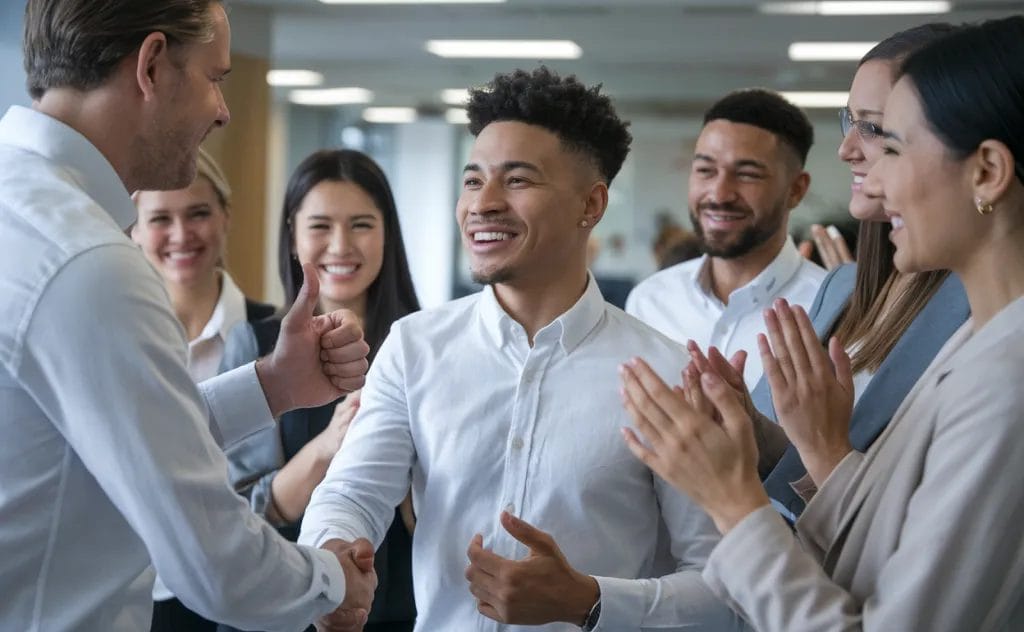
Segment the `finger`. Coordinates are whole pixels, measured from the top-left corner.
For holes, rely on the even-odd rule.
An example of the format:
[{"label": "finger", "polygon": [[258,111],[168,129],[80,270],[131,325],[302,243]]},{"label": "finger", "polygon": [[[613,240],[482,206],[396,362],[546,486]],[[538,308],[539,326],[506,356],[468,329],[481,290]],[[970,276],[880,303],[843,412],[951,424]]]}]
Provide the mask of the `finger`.
[{"label": "finger", "polygon": [[282,321],[281,328],[286,331],[304,326],[312,320],[318,304],[319,292],[319,281],[315,266],[310,263],[302,264],[303,282],[295,300]]},{"label": "finger", "polygon": [[770,345],[758,346],[764,362],[766,353],[770,357],[787,384],[792,382],[795,376],[792,364],[784,338],[778,316],[775,310],[770,308],[764,311],[764,318],[767,334],[767,340],[770,340]]},{"label": "finger", "polygon": [[375,551],[373,545],[366,538],[358,538],[353,544],[349,551],[350,556],[360,570],[367,573],[374,570],[373,564]]},{"label": "finger", "polygon": [[748,357],[748,351],[740,349],[728,361],[738,375],[742,376],[745,371],[745,364]]},{"label": "finger", "polygon": [[323,348],[320,352],[320,361],[341,364],[357,360],[364,359],[368,356],[369,350],[368,344],[363,339],[358,339],[346,345],[329,348]]},{"label": "finger", "polygon": [[847,263],[852,263],[854,259],[847,245],[846,241],[839,230],[834,225],[830,225],[826,230],[830,238],[834,248],[834,253],[836,266]]},{"label": "finger", "polygon": [[814,253],[815,247],[813,241],[805,239],[798,244],[797,248],[799,253],[803,258],[808,260],[812,259]]},{"label": "finger", "polygon": [[332,416],[332,424],[348,426],[357,414],[359,407],[358,402],[351,404],[346,404],[346,401],[338,404]]},{"label": "finger", "polygon": [[746,456],[752,456],[756,462],[756,446],[753,454],[749,454],[751,446],[755,446],[753,434],[753,427],[745,408],[734,390],[730,389],[724,380],[712,373],[702,375],[702,385],[721,416],[721,426],[732,439],[742,444]]},{"label": "finger", "polygon": [[649,468],[655,471],[660,464],[657,454],[645,446],[636,435],[632,429],[624,427],[620,430],[627,447],[634,456]]},{"label": "finger", "polygon": [[629,417],[631,418],[636,429],[652,446],[661,442],[661,435],[657,429],[649,422],[643,412],[638,409],[624,388],[621,392],[622,396],[623,406]]},{"label": "finger", "polygon": [[702,372],[709,370],[710,366],[707,358],[697,343],[692,339],[687,342],[687,350],[691,357],[691,363],[695,363],[698,370]]},{"label": "finger", "polygon": [[852,398],[854,394],[854,390],[852,366],[851,360],[839,340],[834,336],[830,338],[829,347],[829,354],[835,369],[835,375],[841,386]]},{"label": "finger", "polygon": [[801,339],[805,353],[813,370],[822,374],[830,374],[832,369],[825,351],[810,319],[802,307],[797,306],[792,309],[793,317]]},{"label": "finger", "polygon": [[486,601],[478,600],[477,605],[478,612],[484,616],[498,622],[503,622],[503,620],[496,608]]},{"label": "finger", "polygon": [[669,422],[663,418],[663,414],[657,406],[653,403],[634,372],[629,365],[620,365],[620,374],[623,384],[621,392],[624,406],[628,414],[633,420],[636,427],[649,442],[660,442],[662,434],[662,429],[667,427]]},{"label": "finger", "polygon": [[482,544],[482,537],[472,539],[469,549],[467,551],[467,555],[472,565],[476,567],[485,573],[492,576],[497,576],[501,573],[503,569],[509,565],[510,561],[484,548]]},{"label": "finger", "polygon": [[788,381],[777,360],[770,349],[767,337],[763,334],[758,334],[757,339],[759,349],[762,361],[763,371],[773,395],[773,400],[777,400],[784,391],[788,389]]},{"label": "finger", "polygon": [[793,310],[785,299],[777,299],[775,303],[775,311],[777,315],[787,352],[795,371],[799,372],[801,377],[807,377],[811,369],[810,362]]},{"label": "finger", "polygon": [[833,242],[827,233],[824,227],[818,224],[814,224],[811,228],[812,237],[823,263],[827,269],[831,269],[835,267],[836,256]]},{"label": "finger", "polygon": [[315,317],[316,330],[321,333],[321,346],[326,349],[342,347],[360,340],[364,339],[364,332],[355,316],[346,310],[338,310]]},{"label": "finger", "polygon": [[[731,361],[727,360],[721,352],[715,347],[709,348],[709,363],[713,372],[717,373],[721,377],[733,388],[740,391],[745,391],[746,387],[743,377],[743,369],[745,366],[746,352],[741,350],[732,357],[739,362],[740,367],[738,371]],[[742,357],[736,358],[742,354]]]},{"label": "finger", "polygon": [[365,624],[368,617],[367,610],[360,608],[340,608],[321,619],[316,626],[318,630],[323,630],[326,632],[344,632],[361,630]]},{"label": "finger", "polygon": [[346,377],[329,376],[329,380],[334,388],[339,391],[339,396],[362,388],[365,384],[365,375],[361,376],[344,378]]},{"label": "finger", "polygon": [[499,518],[504,529],[516,540],[528,547],[530,554],[553,557],[561,557],[561,551],[551,535],[504,510]]},{"label": "finger", "polygon": [[707,415],[712,416],[715,412],[710,402],[705,396],[700,384],[701,374],[695,367],[687,372],[687,376],[685,391],[687,401],[693,409]]},{"label": "finger", "polygon": [[329,377],[348,378],[355,378],[364,376],[368,370],[368,361],[364,358],[343,363],[328,362],[322,363],[322,370],[323,374]]}]

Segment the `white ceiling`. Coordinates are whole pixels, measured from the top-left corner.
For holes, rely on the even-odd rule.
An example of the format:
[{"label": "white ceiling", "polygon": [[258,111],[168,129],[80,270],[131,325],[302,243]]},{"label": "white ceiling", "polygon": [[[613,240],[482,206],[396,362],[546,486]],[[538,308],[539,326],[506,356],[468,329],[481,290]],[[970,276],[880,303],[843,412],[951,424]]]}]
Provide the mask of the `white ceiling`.
[{"label": "white ceiling", "polygon": [[903,28],[933,20],[964,22],[1003,16],[1022,10],[1020,0],[958,0],[952,13],[936,16],[822,17],[760,14],[755,0],[508,0],[507,4],[479,5],[370,6],[321,4],[318,0],[235,0],[236,10],[254,9],[270,13],[272,65],[276,68],[305,68],[324,73],[326,87],[359,86],[376,92],[375,105],[415,106],[427,109],[442,108],[438,90],[486,83],[496,72],[535,66],[538,60],[445,60],[423,50],[427,39],[572,39],[584,49],[582,59],[548,64],[562,73],[575,73],[587,83],[602,82],[622,111],[634,115],[677,115],[697,112],[730,89],[761,85],[780,90],[846,90],[854,67],[850,62],[796,63],[787,59],[787,46],[794,41],[875,41]]}]

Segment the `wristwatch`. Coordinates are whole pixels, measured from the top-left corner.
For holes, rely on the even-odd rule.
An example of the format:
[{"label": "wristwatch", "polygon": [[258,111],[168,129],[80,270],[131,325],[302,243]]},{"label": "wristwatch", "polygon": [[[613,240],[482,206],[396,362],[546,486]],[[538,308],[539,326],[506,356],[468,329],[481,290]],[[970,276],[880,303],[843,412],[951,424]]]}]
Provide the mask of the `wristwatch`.
[{"label": "wristwatch", "polygon": [[599,596],[597,601],[591,609],[584,621],[581,627],[584,632],[590,632],[595,629],[600,619],[601,609],[601,600]]}]

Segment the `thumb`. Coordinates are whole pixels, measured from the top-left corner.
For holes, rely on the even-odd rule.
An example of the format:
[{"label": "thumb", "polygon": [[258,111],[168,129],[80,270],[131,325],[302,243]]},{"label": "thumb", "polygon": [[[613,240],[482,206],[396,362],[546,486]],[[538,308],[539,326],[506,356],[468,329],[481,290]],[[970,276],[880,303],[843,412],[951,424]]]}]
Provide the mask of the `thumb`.
[{"label": "thumb", "polygon": [[552,556],[560,557],[561,553],[551,536],[504,510],[501,515],[501,524],[512,537],[529,548],[531,555]]},{"label": "thumb", "polygon": [[373,570],[374,554],[374,550],[372,545],[366,538],[361,538],[354,541],[349,551],[349,553],[358,568],[364,572],[369,572]]},{"label": "thumb", "polygon": [[706,394],[720,414],[722,421],[722,426],[726,433],[734,440],[743,438],[744,434],[751,432],[752,425],[744,406],[735,392],[727,386],[723,379],[712,373],[705,373],[702,377],[702,384]]},{"label": "thumb", "polygon": [[310,321],[313,317],[318,304],[319,292],[319,282],[315,266],[310,263],[302,264],[303,282],[294,302],[282,322],[282,328],[287,328]]}]

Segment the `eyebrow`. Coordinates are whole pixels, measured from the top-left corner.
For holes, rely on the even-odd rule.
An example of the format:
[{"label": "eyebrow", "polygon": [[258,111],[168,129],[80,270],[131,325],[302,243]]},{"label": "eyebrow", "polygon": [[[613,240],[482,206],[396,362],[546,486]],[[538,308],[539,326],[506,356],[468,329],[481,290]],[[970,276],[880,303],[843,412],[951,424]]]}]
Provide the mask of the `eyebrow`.
[{"label": "eyebrow", "polygon": [[[362,213],[364,214],[355,215],[346,219],[351,220],[358,220],[371,219],[376,220],[377,216],[372,213]],[[334,219],[333,217],[326,215],[309,215],[306,221],[330,221]]]},{"label": "eyebrow", "polygon": [[[748,167],[753,167],[764,170],[768,170],[768,166],[759,161],[751,159],[740,159],[734,163],[734,166],[739,168]],[[698,153],[694,157],[695,160],[701,160],[713,163],[717,162],[713,157],[704,154]]]},{"label": "eyebrow", "polygon": [[[505,161],[499,165],[499,169],[504,172],[505,172],[517,169],[525,169],[540,174],[542,173],[541,169],[532,163],[524,161]],[[483,170],[479,164],[475,163],[469,163],[463,168],[463,173],[474,171],[481,171]]]},{"label": "eyebrow", "polygon": [[852,110],[858,117],[862,117],[866,115],[870,115],[883,116],[885,113],[879,110],[862,109]]},{"label": "eyebrow", "polygon": [[902,143],[903,141],[898,135],[891,131],[883,130],[882,138],[889,139]]}]

